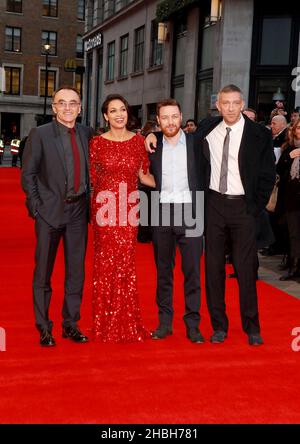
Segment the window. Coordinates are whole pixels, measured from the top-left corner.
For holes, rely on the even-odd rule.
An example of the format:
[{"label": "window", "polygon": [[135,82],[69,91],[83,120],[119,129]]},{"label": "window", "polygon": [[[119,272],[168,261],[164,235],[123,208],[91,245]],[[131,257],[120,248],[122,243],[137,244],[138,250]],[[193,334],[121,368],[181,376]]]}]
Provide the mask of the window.
[{"label": "window", "polygon": [[116,1],[114,0],[105,0],[105,15],[104,17],[105,19],[113,15],[116,11]]},{"label": "window", "polygon": [[107,81],[115,80],[114,79],[114,74],[115,54],[115,41],[108,43],[107,50]]},{"label": "window", "polygon": [[200,69],[203,70],[208,69],[212,69],[214,65],[214,59],[215,37],[215,26],[208,26],[210,27],[205,27],[203,30],[202,40],[201,63]]},{"label": "window", "polygon": [[[48,70],[47,94],[47,97],[51,97],[56,88],[56,71],[50,70]],[[41,68],[40,73],[40,90],[39,94],[41,97],[45,97],[46,83],[46,70]]]},{"label": "window", "polygon": [[79,93],[82,98],[83,81],[83,70],[82,72],[76,73],[75,74],[75,87],[76,89]]},{"label": "window", "polygon": [[213,81],[212,77],[208,77],[208,78],[199,79],[198,82],[198,89],[197,112],[197,119],[200,120],[207,117],[211,111],[211,98],[213,91]]},{"label": "window", "polygon": [[42,31],[42,48],[41,52],[42,54],[46,54],[44,46],[46,44],[50,44],[49,56],[50,55],[54,56],[57,55],[57,34],[56,32],[46,31]]},{"label": "window", "polygon": [[145,30],[144,26],[135,30],[135,38],[134,59],[134,72],[138,72],[143,71],[144,63],[144,30]]},{"label": "window", "polygon": [[7,9],[6,7],[7,12],[22,13],[22,0],[7,0]]},{"label": "window", "polygon": [[115,3],[116,4],[115,7],[115,12],[119,11],[121,9],[129,4],[131,0],[116,0]]},{"label": "window", "polygon": [[5,73],[6,85],[5,94],[14,95],[20,95],[21,72],[21,68],[15,67],[10,67],[6,66],[4,67]]},{"label": "window", "polygon": [[151,104],[147,104],[147,118],[148,120],[152,120],[156,122],[156,103],[149,103]]},{"label": "window", "polygon": [[83,41],[82,36],[78,34],[77,36],[76,43],[76,57],[79,58],[83,58],[84,56],[84,45]]},{"label": "window", "polygon": [[6,27],[5,34],[5,49],[6,51],[19,52],[21,51],[21,28],[11,27]]},{"label": "window", "polygon": [[43,0],[42,11],[42,15],[45,16],[53,17],[57,17],[58,8],[57,5],[57,0]]},{"label": "window", "polygon": [[128,34],[126,35],[121,37],[120,40],[120,66],[119,73],[120,77],[126,76],[128,73],[127,68],[128,70],[128,44],[129,36]]},{"label": "window", "polygon": [[162,64],[162,62],[163,45],[158,43],[157,38],[158,40],[158,23],[154,20],[151,25],[151,50],[150,67],[158,66]]},{"label": "window", "polygon": [[185,15],[179,19],[179,17],[175,27],[175,56],[174,71],[173,73],[175,76],[184,75],[185,71],[185,60],[187,40],[187,22],[186,15]]},{"label": "window", "polygon": [[77,16],[78,20],[85,20],[85,0],[78,0],[77,9]]},{"label": "window", "polygon": [[262,37],[261,50],[260,65],[288,65],[290,57],[290,49],[291,31],[292,19],[287,17],[279,17],[275,18],[263,18]]}]

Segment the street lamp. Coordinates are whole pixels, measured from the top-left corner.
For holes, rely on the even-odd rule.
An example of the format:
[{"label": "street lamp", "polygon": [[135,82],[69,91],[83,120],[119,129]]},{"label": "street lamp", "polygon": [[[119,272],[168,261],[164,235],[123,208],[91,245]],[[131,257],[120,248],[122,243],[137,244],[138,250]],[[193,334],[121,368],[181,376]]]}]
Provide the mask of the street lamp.
[{"label": "street lamp", "polygon": [[44,47],[45,57],[45,85],[44,104],[44,109],[43,114],[44,124],[46,121],[46,113],[47,105],[48,87],[48,59],[51,47],[51,46],[48,41],[42,46]]}]

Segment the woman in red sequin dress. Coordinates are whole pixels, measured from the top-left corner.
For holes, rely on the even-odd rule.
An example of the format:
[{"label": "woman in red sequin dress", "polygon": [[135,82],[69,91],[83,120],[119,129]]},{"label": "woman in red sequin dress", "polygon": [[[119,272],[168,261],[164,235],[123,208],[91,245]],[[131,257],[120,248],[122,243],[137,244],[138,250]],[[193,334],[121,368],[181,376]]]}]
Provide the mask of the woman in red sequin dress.
[{"label": "woman in red sequin dress", "polygon": [[[93,189],[91,205],[91,218],[94,235],[94,258],[93,281],[93,336],[95,340],[113,343],[123,343],[143,341],[151,336],[142,323],[137,290],[135,257],[137,230],[137,198],[138,194],[128,201],[129,193],[137,193],[138,177],[144,185],[155,186],[154,178],[148,172],[149,164],[142,136],[129,131],[131,117],[127,101],[122,96],[112,95],[107,97],[102,107],[102,112],[105,119],[109,124],[109,131],[100,136],[94,137],[90,144],[90,172]],[[134,219],[134,223],[129,223],[127,219]]]}]

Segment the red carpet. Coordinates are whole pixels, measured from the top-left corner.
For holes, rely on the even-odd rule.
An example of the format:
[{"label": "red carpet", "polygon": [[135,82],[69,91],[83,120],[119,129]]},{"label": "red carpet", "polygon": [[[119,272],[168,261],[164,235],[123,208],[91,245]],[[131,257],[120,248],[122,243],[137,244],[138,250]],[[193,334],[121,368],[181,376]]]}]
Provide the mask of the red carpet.
[{"label": "red carpet", "polygon": [[[33,223],[28,217],[19,183],[19,169],[0,168],[1,216],[1,268],[0,325],[6,332],[6,351],[0,351],[0,423],[195,423],[300,423],[299,367],[300,354],[291,349],[292,329],[300,325],[300,301],[262,282],[258,282],[262,332],[266,345],[256,348],[250,347],[240,325],[236,281],[227,280],[227,303],[230,322],[229,339],[222,345],[211,345],[208,340],[204,345],[193,345],[187,341],[182,320],[183,310],[182,283],[179,259],[176,270],[174,335],[164,341],[149,341],[143,344],[121,345],[75,344],[61,338],[61,314],[63,283],[63,258],[60,250],[53,280],[52,316],[57,347],[43,350],[39,345],[33,317],[31,286],[34,245]],[[143,318],[150,330],[156,327],[157,317],[155,302],[155,271],[151,246],[138,244],[138,276]],[[92,252],[91,241],[86,264],[87,275],[80,327],[88,333],[91,320],[91,268]],[[207,340],[211,332],[207,310],[203,302],[201,311],[203,318],[201,329]]]}]

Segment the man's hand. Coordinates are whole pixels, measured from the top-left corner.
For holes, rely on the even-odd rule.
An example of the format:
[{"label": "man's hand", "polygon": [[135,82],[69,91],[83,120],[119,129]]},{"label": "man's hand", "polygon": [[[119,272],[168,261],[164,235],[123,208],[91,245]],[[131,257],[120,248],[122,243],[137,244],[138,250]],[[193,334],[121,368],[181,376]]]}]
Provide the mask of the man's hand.
[{"label": "man's hand", "polygon": [[292,150],[289,155],[291,155],[289,156],[293,159],[300,156],[300,148],[299,148]]},{"label": "man's hand", "polygon": [[157,140],[156,136],[152,133],[149,133],[145,140],[145,148],[147,152],[151,153],[155,152],[155,151],[157,144]]}]

